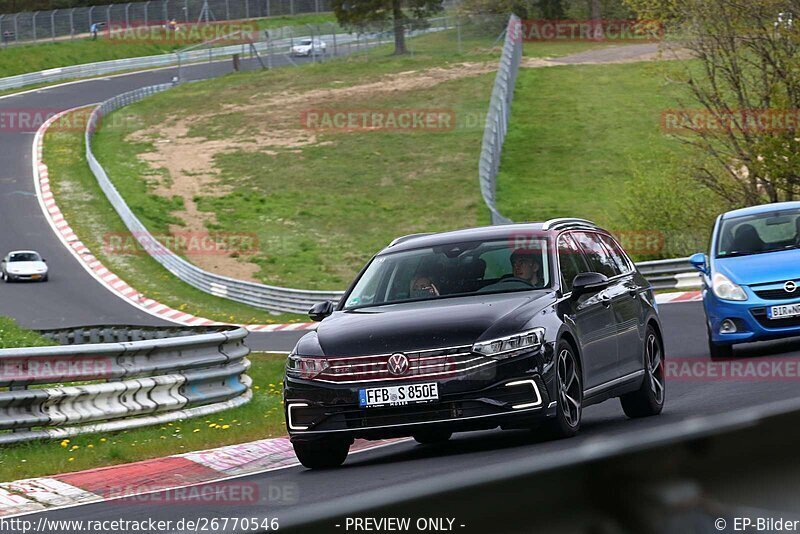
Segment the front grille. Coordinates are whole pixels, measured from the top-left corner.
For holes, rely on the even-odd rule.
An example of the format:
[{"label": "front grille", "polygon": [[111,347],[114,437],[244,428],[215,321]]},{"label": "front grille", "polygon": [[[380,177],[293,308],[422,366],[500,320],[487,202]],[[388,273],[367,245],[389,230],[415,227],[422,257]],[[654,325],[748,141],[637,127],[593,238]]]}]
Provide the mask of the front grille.
[{"label": "front grille", "polygon": [[766,300],[785,300],[800,299],[800,291],[788,292],[781,288],[779,289],[774,289],[755,291],[753,292],[760,298]]},{"label": "front grille", "polygon": [[328,358],[329,367],[317,376],[317,380],[340,383],[394,381],[424,378],[428,379],[445,378],[493,364],[494,360],[471,352],[471,345],[447,348],[423,350],[403,353],[408,360],[408,368],[404,373],[397,375],[390,372],[389,365],[390,354],[358,357]]},{"label": "front grille", "polygon": [[766,308],[756,308],[751,309],[751,313],[756,320],[765,328],[777,328],[800,327],[800,317],[793,317],[778,319],[768,319],[766,312]]}]

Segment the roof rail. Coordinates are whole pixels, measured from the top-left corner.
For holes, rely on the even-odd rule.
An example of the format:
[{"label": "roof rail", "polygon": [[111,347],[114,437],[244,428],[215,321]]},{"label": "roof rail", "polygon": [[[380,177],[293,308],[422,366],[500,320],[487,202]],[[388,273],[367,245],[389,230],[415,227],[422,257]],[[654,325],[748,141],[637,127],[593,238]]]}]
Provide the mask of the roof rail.
[{"label": "roof rail", "polygon": [[419,233],[411,234],[395,238],[395,239],[391,241],[388,247],[392,247],[393,246],[414,238],[426,236],[432,234],[432,232],[428,232],[426,233]]},{"label": "roof rail", "polygon": [[546,231],[566,228],[571,227],[582,227],[599,228],[596,224],[589,220],[577,218],[557,218],[546,221],[542,226],[542,229]]}]

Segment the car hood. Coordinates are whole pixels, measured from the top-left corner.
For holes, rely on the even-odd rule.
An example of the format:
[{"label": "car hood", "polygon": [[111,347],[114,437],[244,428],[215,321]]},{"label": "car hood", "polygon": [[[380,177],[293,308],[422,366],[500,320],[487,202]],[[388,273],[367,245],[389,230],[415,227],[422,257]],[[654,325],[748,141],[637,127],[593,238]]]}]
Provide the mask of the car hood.
[{"label": "car hood", "polygon": [[529,320],[536,312],[552,300],[552,293],[545,291],[527,291],[523,293],[445,298],[440,300],[397,304],[364,308],[351,311],[339,311],[322,321],[317,331],[318,342],[325,356],[357,356],[472,344],[481,337],[485,339],[515,333],[526,327]]},{"label": "car hood", "polygon": [[8,262],[6,268],[9,272],[20,273],[37,273],[47,269],[46,263],[39,261],[27,261],[25,262]]},{"label": "car hood", "polygon": [[743,285],[751,285],[762,284],[800,278],[800,249],[791,249],[782,251],[728,258],[717,258],[714,263],[714,270],[723,273],[735,283]]}]

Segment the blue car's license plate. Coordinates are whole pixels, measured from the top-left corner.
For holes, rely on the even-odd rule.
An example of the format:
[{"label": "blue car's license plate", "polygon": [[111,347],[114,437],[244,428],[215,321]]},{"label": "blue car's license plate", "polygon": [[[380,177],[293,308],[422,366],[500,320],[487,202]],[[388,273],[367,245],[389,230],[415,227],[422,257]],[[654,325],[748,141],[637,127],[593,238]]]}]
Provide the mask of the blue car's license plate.
[{"label": "blue car's license plate", "polygon": [[779,319],[800,316],[800,303],[796,304],[773,306],[767,308],[767,314],[770,319]]},{"label": "blue car's license plate", "polygon": [[438,388],[437,383],[427,383],[360,389],[359,392],[359,403],[360,407],[398,406],[403,405],[434,401],[439,399]]}]

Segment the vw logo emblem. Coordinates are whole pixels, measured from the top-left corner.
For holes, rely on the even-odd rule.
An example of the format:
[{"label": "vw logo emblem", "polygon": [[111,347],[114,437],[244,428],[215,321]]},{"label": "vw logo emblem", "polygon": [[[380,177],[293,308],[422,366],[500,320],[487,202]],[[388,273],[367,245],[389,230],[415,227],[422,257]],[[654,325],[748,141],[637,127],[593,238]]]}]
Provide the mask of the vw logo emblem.
[{"label": "vw logo emblem", "polygon": [[793,281],[787,281],[784,285],[784,290],[789,293],[793,293],[797,288],[797,284]]},{"label": "vw logo emblem", "polygon": [[404,375],[408,372],[409,368],[409,363],[408,359],[405,354],[399,353],[395,353],[390,356],[388,360],[387,365],[389,371],[392,375],[399,376]]}]

